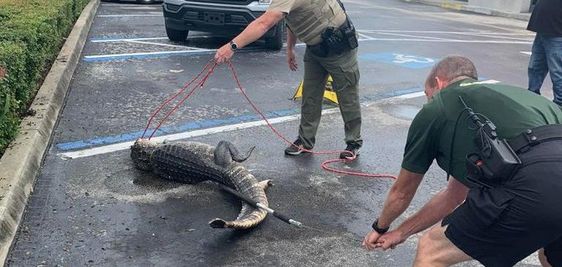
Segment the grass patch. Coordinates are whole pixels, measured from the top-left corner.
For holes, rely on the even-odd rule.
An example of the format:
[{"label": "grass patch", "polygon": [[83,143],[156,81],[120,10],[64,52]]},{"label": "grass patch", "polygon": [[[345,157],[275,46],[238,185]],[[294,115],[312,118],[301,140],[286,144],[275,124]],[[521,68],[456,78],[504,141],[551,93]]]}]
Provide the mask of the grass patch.
[{"label": "grass patch", "polygon": [[18,131],[19,124],[40,85],[39,83],[57,55],[74,23],[89,0],[0,0],[0,155],[4,152],[6,148],[16,135]]}]

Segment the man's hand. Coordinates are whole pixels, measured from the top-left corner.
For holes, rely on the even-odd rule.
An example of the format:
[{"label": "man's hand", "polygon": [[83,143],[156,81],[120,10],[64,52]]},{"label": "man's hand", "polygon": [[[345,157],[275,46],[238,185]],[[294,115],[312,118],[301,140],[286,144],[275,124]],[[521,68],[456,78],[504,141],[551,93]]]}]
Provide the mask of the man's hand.
[{"label": "man's hand", "polygon": [[398,245],[404,242],[404,241],[408,238],[403,236],[402,232],[397,230],[393,230],[393,231],[388,232],[378,238],[378,241],[376,245],[377,248],[382,248],[383,250],[392,249],[393,249]]},{"label": "man's hand", "polygon": [[378,241],[381,236],[382,235],[373,230],[374,231],[369,232],[365,237],[362,244],[363,247],[368,250],[373,250],[378,247],[377,244]]},{"label": "man's hand", "polygon": [[289,49],[288,47],[287,52],[287,60],[289,67],[292,71],[296,71],[298,69],[298,65],[296,61],[296,57],[294,49]]},{"label": "man's hand", "polygon": [[234,52],[231,48],[230,44],[225,44],[225,45],[218,49],[215,55],[215,61],[219,64],[229,61],[233,56]]}]

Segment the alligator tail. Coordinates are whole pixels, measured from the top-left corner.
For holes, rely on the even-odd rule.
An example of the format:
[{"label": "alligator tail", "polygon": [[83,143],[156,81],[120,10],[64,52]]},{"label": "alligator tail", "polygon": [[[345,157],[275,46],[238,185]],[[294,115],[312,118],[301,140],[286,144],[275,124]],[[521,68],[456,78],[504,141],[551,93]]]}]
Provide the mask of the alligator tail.
[{"label": "alligator tail", "polygon": [[[250,229],[256,226],[266,218],[267,214],[266,210],[254,208],[247,203],[243,203],[241,211],[236,220],[231,221],[227,221],[221,218],[217,218],[209,222],[209,225],[214,228]],[[270,180],[266,180],[249,185],[244,187],[246,181],[256,179],[244,169],[240,171],[244,173],[246,177],[241,180],[241,184],[234,181],[238,191],[255,201],[263,204],[269,206],[265,191],[272,184]],[[243,188],[238,188],[238,186],[243,186]]]}]

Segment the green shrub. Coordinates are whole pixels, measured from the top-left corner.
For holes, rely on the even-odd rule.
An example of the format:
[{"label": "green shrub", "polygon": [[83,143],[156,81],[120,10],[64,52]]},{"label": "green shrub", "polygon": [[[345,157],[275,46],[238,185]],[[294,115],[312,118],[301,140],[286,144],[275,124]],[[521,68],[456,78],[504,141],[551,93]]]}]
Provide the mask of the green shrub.
[{"label": "green shrub", "polygon": [[39,87],[38,83],[58,53],[65,38],[68,34],[74,22],[89,0],[0,0],[0,155],[16,134],[21,118]]}]

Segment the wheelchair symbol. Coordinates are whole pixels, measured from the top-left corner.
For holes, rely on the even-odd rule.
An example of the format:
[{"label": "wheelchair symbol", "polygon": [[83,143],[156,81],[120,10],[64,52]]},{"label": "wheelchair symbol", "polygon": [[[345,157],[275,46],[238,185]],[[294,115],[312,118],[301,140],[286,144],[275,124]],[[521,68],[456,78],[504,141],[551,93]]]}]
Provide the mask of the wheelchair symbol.
[{"label": "wheelchair symbol", "polygon": [[410,63],[429,64],[434,63],[434,60],[430,58],[414,56],[401,54],[396,54],[395,52],[394,56],[393,63],[400,64]]}]

